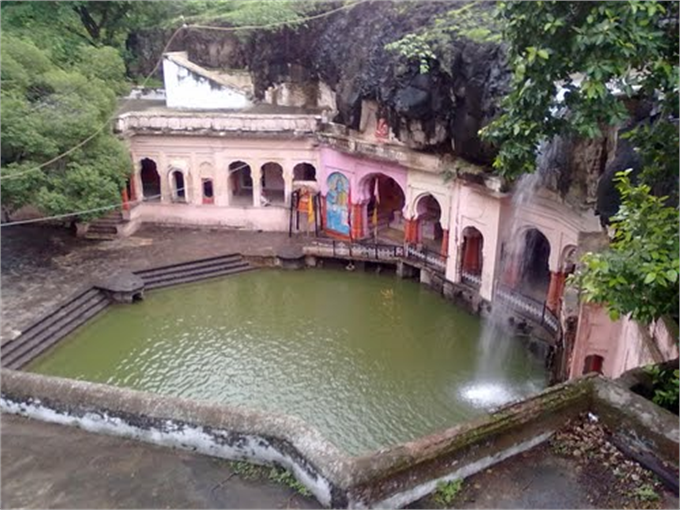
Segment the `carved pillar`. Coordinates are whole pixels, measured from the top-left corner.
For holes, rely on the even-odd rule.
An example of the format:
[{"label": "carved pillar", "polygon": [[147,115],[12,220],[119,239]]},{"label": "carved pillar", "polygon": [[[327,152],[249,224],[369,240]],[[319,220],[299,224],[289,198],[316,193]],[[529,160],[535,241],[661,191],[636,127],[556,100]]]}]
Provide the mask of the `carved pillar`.
[{"label": "carved pillar", "polygon": [[546,305],[549,310],[554,313],[558,312],[561,297],[564,289],[564,285],[566,277],[564,273],[560,272],[551,272],[550,282],[547,297]]}]

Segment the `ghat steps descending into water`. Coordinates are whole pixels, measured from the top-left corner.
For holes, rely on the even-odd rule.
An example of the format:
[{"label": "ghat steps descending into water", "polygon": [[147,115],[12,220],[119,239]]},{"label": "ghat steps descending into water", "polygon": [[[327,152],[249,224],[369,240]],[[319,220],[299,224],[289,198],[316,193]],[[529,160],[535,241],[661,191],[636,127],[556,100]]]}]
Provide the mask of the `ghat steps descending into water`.
[{"label": "ghat steps descending into water", "polygon": [[[6,368],[19,369],[106,308],[111,302],[105,293],[94,286],[75,294],[30,326],[18,337],[2,346],[1,366]],[[135,272],[143,281],[147,290],[250,271],[254,268],[237,253]]]},{"label": "ghat steps descending into water", "polygon": [[104,293],[94,287],[78,293],[25,330],[19,337],[2,346],[2,366],[6,368],[18,369],[56,343],[66,335],[96,315],[111,303]]},{"label": "ghat steps descending into water", "polygon": [[231,254],[201,260],[170,265],[155,269],[144,270],[135,272],[145,282],[145,289],[151,289],[165,287],[172,285],[191,282],[209,278],[245,272],[255,269],[238,254]]}]

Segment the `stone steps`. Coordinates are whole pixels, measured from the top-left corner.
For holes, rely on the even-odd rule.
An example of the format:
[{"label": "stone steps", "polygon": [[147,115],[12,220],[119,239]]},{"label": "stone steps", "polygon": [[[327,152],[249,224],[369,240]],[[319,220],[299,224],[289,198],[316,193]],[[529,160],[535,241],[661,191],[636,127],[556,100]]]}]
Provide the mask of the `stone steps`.
[{"label": "stone steps", "polygon": [[2,352],[1,363],[3,367],[14,369],[20,368],[43,352],[108,306],[110,302],[106,296],[99,290],[91,288],[74,297],[42,318],[31,326],[18,337],[2,346]]},{"label": "stone steps", "polygon": [[84,236],[87,239],[114,239],[118,237],[119,231],[118,227],[126,222],[120,210],[115,210],[110,212],[105,216],[93,221],[88,227],[87,231]]},{"label": "stone steps", "polygon": [[154,269],[134,272],[145,281],[145,289],[159,288],[182,283],[187,283],[220,276],[242,273],[253,269],[248,262],[244,261],[240,255],[233,254],[190,262],[182,263]]}]

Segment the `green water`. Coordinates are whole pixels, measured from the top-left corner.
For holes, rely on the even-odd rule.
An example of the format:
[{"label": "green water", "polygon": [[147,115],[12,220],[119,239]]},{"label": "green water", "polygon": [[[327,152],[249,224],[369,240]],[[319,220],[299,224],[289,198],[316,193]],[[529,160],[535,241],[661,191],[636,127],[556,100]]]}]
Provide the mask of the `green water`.
[{"label": "green water", "polygon": [[143,303],[113,306],[29,366],[30,371],[185,397],[240,405],[298,416],[319,429],[328,439],[352,455],[403,441],[448,427],[486,411],[491,406],[538,391],[546,385],[543,367],[513,339],[503,338],[503,360],[488,376],[479,342],[481,322],[477,317],[467,314],[420,285],[391,276],[328,270],[288,271],[262,270],[234,277],[148,293]]}]

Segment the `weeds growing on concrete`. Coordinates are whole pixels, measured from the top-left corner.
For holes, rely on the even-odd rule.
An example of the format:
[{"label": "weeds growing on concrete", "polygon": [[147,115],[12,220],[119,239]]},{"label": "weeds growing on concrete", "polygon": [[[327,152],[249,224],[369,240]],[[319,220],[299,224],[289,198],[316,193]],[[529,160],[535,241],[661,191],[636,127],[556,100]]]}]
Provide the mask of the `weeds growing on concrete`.
[{"label": "weeds growing on concrete", "polygon": [[433,494],[433,501],[440,506],[450,506],[454,501],[462,489],[463,482],[462,478],[447,482],[438,482],[436,491]]},{"label": "weeds growing on concrete", "polygon": [[244,479],[249,480],[262,480],[267,479],[275,483],[286,486],[302,496],[309,497],[312,495],[310,491],[296,479],[291,472],[279,466],[273,466],[269,467],[253,464],[243,461],[234,461],[229,463],[232,471]]}]

